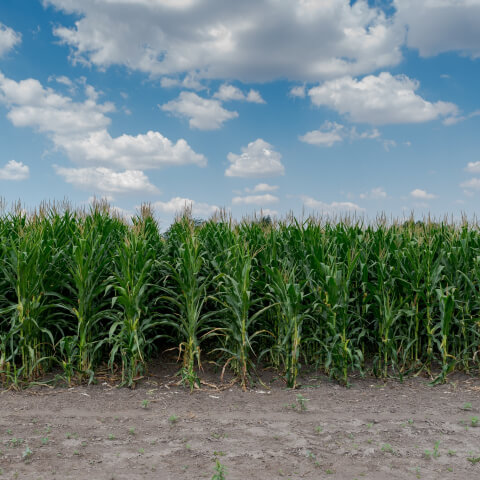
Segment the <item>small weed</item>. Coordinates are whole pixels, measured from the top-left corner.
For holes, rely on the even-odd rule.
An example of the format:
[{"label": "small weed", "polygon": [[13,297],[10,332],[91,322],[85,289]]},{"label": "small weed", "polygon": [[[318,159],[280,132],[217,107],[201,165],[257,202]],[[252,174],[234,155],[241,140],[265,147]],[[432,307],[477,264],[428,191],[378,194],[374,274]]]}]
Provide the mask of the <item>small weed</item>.
[{"label": "small weed", "polygon": [[12,430],[11,429],[7,429],[6,433],[9,435],[12,435]]},{"label": "small weed", "polygon": [[81,453],[77,450],[74,450],[73,453],[75,456],[79,456],[80,454]]},{"label": "small weed", "polygon": [[176,415],[175,414],[171,415],[168,419],[169,423],[172,424],[172,425],[177,423],[179,419],[180,418]]},{"label": "small weed", "polygon": [[41,444],[44,445],[48,445],[49,441],[48,437],[43,437],[41,440]]},{"label": "small weed", "polygon": [[142,454],[142,456],[145,452],[144,448],[140,448],[139,450],[139,454]]},{"label": "small weed", "polygon": [[306,402],[310,400],[306,398],[301,394],[297,394],[296,396],[296,400],[298,405],[299,406],[301,411],[306,411],[307,409],[307,407]]},{"label": "small weed", "polygon": [[463,410],[467,411],[472,410],[472,403],[468,402],[467,402],[462,406],[462,410]]},{"label": "small weed", "polygon": [[478,418],[480,417],[475,416],[473,417],[472,417],[470,421],[470,425],[473,427],[477,427],[480,419]]},{"label": "small weed", "polygon": [[439,449],[440,441],[436,441],[438,442],[435,442],[433,452],[429,450],[425,450],[424,453],[425,457],[429,459],[433,457],[433,458],[437,458],[440,457]]},{"label": "small weed", "polygon": [[467,460],[474,465],[475,464],[480,463],[480,456],[476,457],[467,457]]},{"label": "small weed", "polygon": [[382,452],[389,453],[394,453],[394,449],[393,449],[392,445],[388,444],[384,444],[381,448]]},{"label": "small weed", "polygon": [[137,435],[136,434],[135,428],[129,428],[128,432],[129,434],[135,436],[133,435]]},{"label": "small weed", "polygon": [[115,438],[114,434],[109,433],[111,434],[108,435],[108,439],[111,440],[115,440]]},{"label": "small weed", "polygon": [[22,458],[23,460],[27,460],[33,455],[33,451],[27,446],[23,452],[22,454]]},{"label": "small weed", "polygon": [[211,478],[211,480],[226,480],[226,473],[227,475],[226,467],[220,463],[221,462],[217,459],[216,458],[216,463],[214,469],[214,474]]},{"label": "small weed", "polygon": [[215,451],[213,452],[214,456],[224,456],[226,455],[225,452],[221,451]]},{"label": "small weed", "polygon": [[144,399],[142,402],[142,408],[147,409],[149,407],[150,401],[148,399]]},{"label": "small weed", "polygon": [[323,427],[319,426],[316,426],[315,428],[315,432],[318,434],[322,433],[323,431]]},{"label": "small weed", "polygon": [[456,455],[456,451],[452,450],[448,450],[447,454],[450,456],[454,456]]},{"label": "small weed", "polygon": [[24,443],[23,439],[18,438],[14,437],[7,442],[7,444],[11,447],[16,447]]},{"label": "small weed", "polygon": [[306,411],[307,407],[306,402],[310,400],[306,398],[301,394],[297,394],[296,397],[296,402],[295,402],[291,404],[286,404],[283,406],[291,408],[294,410],[301,411]]},{"label": "small weed", "polygon": [[200,379],[194,370],[186,367],[182,367],[178,373],[181,377],[181,383],[185,388],[187,384],[192,392],[194,388],[202,386],[201,385]]},{"label": "small weed", "polygon": [[330,469],[328,469],[324,472],[327,474],[334,474],[334,471]]}]

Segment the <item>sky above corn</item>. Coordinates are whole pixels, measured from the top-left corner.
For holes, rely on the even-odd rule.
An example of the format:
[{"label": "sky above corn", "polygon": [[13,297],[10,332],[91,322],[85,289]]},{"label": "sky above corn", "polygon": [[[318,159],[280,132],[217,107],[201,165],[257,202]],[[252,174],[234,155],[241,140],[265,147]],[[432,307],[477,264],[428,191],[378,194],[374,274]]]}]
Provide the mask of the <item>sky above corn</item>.
[{"label": "sky above corn", "polygon": [[353,214],[374,217],[379,211],[394,216],[433,214],[475,215],[480,204],[480,0],[141,0],[0,0],[0,194],[8,203],[20,199],[30,208],[42,201],[67,198],[78,206],[88,204],[93,196],[107,198],[112,205],[131,213],[143,202],[151,202],[163,224],[168,224],[178,209],[191,204],[194,217],[205,218],[223,207],[237,217],[261,210],[266,214]]}]

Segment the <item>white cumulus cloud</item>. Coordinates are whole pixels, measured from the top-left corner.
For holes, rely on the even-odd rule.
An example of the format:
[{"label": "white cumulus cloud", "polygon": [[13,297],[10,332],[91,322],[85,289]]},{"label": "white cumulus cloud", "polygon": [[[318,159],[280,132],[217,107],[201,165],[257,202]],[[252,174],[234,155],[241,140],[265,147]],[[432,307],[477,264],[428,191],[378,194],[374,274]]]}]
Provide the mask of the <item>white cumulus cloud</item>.
[{"label": "white cumulus cloud", "polygon": [[321,201],[309,196],[301,196],[302,200],[305,206],[312,209],[317,211],[322,214],[332,215],[350,213],[360,213],[366,210],[353,202],[336,202],[336,201],[329,203]]},{"label": "white cumulus cloud", "polygon": [[460,184],[461,187],[467,190],[480,190],[480,178],[476,178],[474,177]]},{"label": "white cumulus cloud", "polygon": [[237,205],[257,205],[261,206],[263,205],[275,203],[279,201],[279,198],[273,195],[269,194],[265,194],[261,195],[257,195],[237,196],[232,199],[232,204]]},{"label": "white cumulus cloud", "polygon": [[53,33],[65,44],[71,47],[73,60],[104,68],[114,65],[121,65],[156,76],[188,75],[195,71],[200,78],[233,79],[244,81],[266,81],[282,78],[314,81],[346,75],[359,75],[398,64],[402,58],[401,47],[404,40],[404,27],[400,27],[379,8],[369,5],[368,0],[331,0],[327,1],[313,0],[245,0],[234,2],[222,0],[195,0],[176,2],[172,0],[43,0],[46,6],[53,6],[78,17],[73,26],[56,25]]},{"label": "white cumulus cloud", "polygon": [[193,90],[203,90],[206,88],[197,77],[196,73],[189,73],[182,78],[164,77],[160,78],[160,83],[163,88],[173,88],[171,87],[183,88]]},{"label": "white cumulus cloud", "polygon": [[0,180],[23,180],[29,177],[29,167],[21,162],[18,162],[14,160],[10,160],[7,164],[0,168]]},{"label": "white cumulus cloud", "polygon": [[32,127],[41,132],[53,134],[54,140],[73,135],[85,135],[92,131],[96,131],[105,128],[110,124],[110,120],[105,114],[114,110],[114,106],[110,103],[98,104],[89,97],[83,102],[75,102],[69,97],[61,95],[49,88],[44,88],[38,80],[30,78],[18,82],[5,77],[0,71],[0,102],[6,104],[9,111],[7,116],[16,127]]},{"label": "white cumulus cloud", "polygon": [[0,22],[0,57],[1,57],[21,42],[21,34],[15,31],[9,27]]},{"label": "white cumulus cloud", "polygon": [[146,175],[141,170],[127,170],[119,172],[103,167],[70,168],[55,166],[56,173],[62,177],[67,182],[82,190],[93,190],[97,192],[109,194],[126,193],[157,193],[158,189],[150,183]]},{"label": "white cumulus cloud", "polygon": [[175,144],[158,132],[150,131],[145,134],[141,134],[134,136],[125,134],[112,138],[106,130],[102,129],[77,138],[72,136],[62,140],[62,146],[76,163],[82,163],[95,165],[99,163],[107,167],[129,169],[133,168],[146,169],[153,169],[168,166],[176,166],[193,164],[203,167],[207,162],[203,155],[195,153],[184,139],[180,139]]},{"label": "white cumulus cloud", "polygon": [[480,0],[394,0],[394,5],[396,9],[395,21],[400,27],[407,26],[407,47],[418,49],[421,57],[433,56],[443,52],[457,51],[470,55],[474,58],[480,57],[480,7]]},{"label": "white cumulus cloud", "polygon": [[437,197],[435,194],[429,193],[424,190],[420,189],[414,189],[414,190],[410,192],[410,196],[414,198],[414,199],[423,200],[429,200],[433,199]]},{"label": "white cumulus cloud", "polygon": [[290,89],[290,92],[289,92],[292,97],[305,98],[306,94],[306,89],[305,85],[301,85],[299,86],[295,86]]},{"label": "white cumulus cloud", "polygon": [[251,88],[247,94],[246,94],[239,89],[239,88],[229,84],[222,84],[217,92],[213,96],[218,99],[222,101],[231,101],[235,100],[240,101],[246,101],[252,103],[257,103],[262,104],[266,103],[264,99],[261,96],[259,92]]},{"label": "white cumulus cloud", "polygon": [[74,84],[72,80],[66,76],[61,75],[63,76],[52,77],[48,79],[54,79],[56,82],[72,88],[73,86],[74,88]]},{"label": "white cumulus cloud", "polygon": [[345,140],[353,141],[367,139],[378,139],[382,136],[376,128],[369,131],[358,132],[355,126],[348,128],[343,125],[336,122],[332,122],[326,121],[319,129],[308,132],[298,138],[303,142],[318,146],[330,147]]},{"label": "white cumulus cloud", "polygon": [[279,186],[275,185],[270,185],[266,183],[260,183],[251,188],[245,188],[245,192],[250,193],[266,192],[270,192],[278,190]]},{"label": "white cumulus cloud", "polygon": [[251,89],[250,89],[245,99],[247,102],[261,104],[265,104],[266,102],[261,96],[261,95],[257,90]]},{"label": "white cumulus cloud", "polygon": [[[0,102],[7,106],[7,116],[16,127],[30,127],[47,135],[52,141],[56,148],[66,153],[69,158],[81,167],[105,167],[104,175],[111,170],[131,171],[142,169],[153,169],[167,166],[190,165],[205,166],[207,162],[204,156],[193,151],[186,141],[181,139],[174,143],[159,132],[150,131],[145,134],[111,136],[107,129],[112,120],[105,114],[114,111],[115,107],[111,102],[98,103],[99,92],[89,85],[85,84],[85,101],[75,101],[70,97],[58,93],[52,89],[43,87],[39,81],[31,78],[17,82],[6,77],[0,71]],[[86,176],[86,170],[82,178],[90,178],[92,182],[92,189],[97,189],[98,172]],[[116,184],[122,185],[116,178]],[[126,191],[132,190],[126,187]]]},{"label": "white cumulus cloud", "polygon": [[237,111],[230,111],[223,108],[219,100],[203,98],[193,92],[187,92],[185,91],[180,93],[178,98],[160,106],[162,110],[167,111],[179,117],[189,118],[189,128],[196,128],[200,130],[212,130],[219,129],[228,120],[238,117]]},{"label": "white cumulus cloud", "polygon": [[174,197],[166,202],[158,201],[153,203],[152,205],[155,211],[171,215],[182,213],[186,209],[191,209],[193,215],[207,217],[212,215],[219,210],[219,207],[207,203],[197,202],[194,200],[188,198]]},{"label": "white cumulus cloud", "polygon": [[480,161],[475,161],[477,162],[469,162],[466,167],[465,170],[471,173],[480,173]]},{"label": "white cumulus cloud", "polygon": [[381,187],[376,187],[367,192],[360,194],[360,198],[363,199],[382,199],[387,198],[387,194],[383,188]]},{"label": "white cumulus cloud", "polygon": [[302,136],[298,138],[303,142],[318,146],[323,146],[330,147],[339,142],[343,142],[343,134],[342,130],[345,128],[341,125],[335,122],[325,122],[321,129],[308,132]]},{"label": "white cumulus cloud", "polygon": [[281,160],[281,154],[275,151],[272,145],[260,138],[250,143],[246,147],[242,147],[242,153],[239,155],[230,152],[227,157],[230,163],[230,165],[225,172],[225,176],[232,177],[258,178],[284,175],[285,170]]},{"label": "white cumulus cloud", "polygon": [[308,93],[313,103],[317,106],[326,106],[349,118],[352,122],[361,122],[375,124],[419,123],[447,117],[458,116],[458,107],[452,103],[440,101],[431,103],[415,93],[419,86],[419,82],[411,79],[404,75],[398,75],[394,76],[387,72],[382,72],[378,76],[372,75],[367,76],[360,80],[347,76],[327,81],[320,85],[310,89]]}]

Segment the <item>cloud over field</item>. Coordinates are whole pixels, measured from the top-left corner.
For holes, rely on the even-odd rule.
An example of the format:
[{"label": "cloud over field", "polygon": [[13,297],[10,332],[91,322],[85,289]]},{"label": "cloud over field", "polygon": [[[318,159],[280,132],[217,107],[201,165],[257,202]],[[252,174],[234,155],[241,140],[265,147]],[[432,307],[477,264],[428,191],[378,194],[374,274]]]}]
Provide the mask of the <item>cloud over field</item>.
[{"label": "cloud over field", "polygon": [[0,22],[0,58],[7,53],[17,45],[21,42],[21,34],[15,31],[11,28],[7,26]]},{"label": "cloud over field", "polygon": [[250,143],[246,147],[242,147],[242,152],[240,155],[229,152],[228,157],[230,165],[225,172],[225,176],[230,177],[258,178],[284,175],[285,170],[281,160],[281,154],[275,151],[272,145],[260,138]]},{"label": "cloud over field", "polygon": [[14,160],[10,160],[7,164],[0,168],[0,180],[15,180],[13,181],[23,180],[29,177],[29,167],[21,162],[18,162]]},{"label": "cloud over field", "polygon": [[311,81],[343,75],[358,75],[398,64],[402,57],[400,48],[405,34],[381,9],[369,6],[367,0],[359,0],[352,5],[348,0],[312,1],[285,0],[281,2],[266,0],[245,0],[227,3],[223,0],[168,1],[164,0],[109,0],[103,3],[96,0],[44,0],[45,4],[78,16],[74,26],[55,25],[54,33],[62,42],[71,47],[74,61],[105,68],[114,65],[121,65],[156,76],[179,75],[196,73],[199,78],[236,79],[243,81],[264,81],[285,78]]},{"label": "cloud over field", "polygon": [[367,76],[360,80],[348,76],[330,80],[310,89],[308,93],[313,104],[320,107],[326,106],[347,117],[351,122],[368,123],[376,125],[410,123],[420,123],[447,117],[454,117],[458,115],[458,108],[454,103],[440,101],[434,102],[429,102],[416,93],[420,85],[419,82],[404,75],[398,75],[394,76],[388,72],[382,72],[378,76],[372,75]]},{"label": "cloud over field", "polygon": [[7,78],[0,71],[0,100],[8,109],[7,117],[17,127],[30,127],[48,136],[56,148],[65,152],[70,159],[82,168],[76,169],[56,169],[68,182],[86,189],[97,191],[104,185],[104,192],[153,192],[154,190],[141,170],[183,165],[205,166],[207,161],[204,156],[193,151],[186,141],[181,139],[174,143],[159,132],[150,131],[145,134],[111,136],[107,129],[111,122],[107,114],[116,110],[112,102],[98,103],[99,94],[91,85],[84,85],[85,99],[77,102],[73,98],[58,93],[51,88],[45,87],[37,80],[31,78],[19,81]]}]

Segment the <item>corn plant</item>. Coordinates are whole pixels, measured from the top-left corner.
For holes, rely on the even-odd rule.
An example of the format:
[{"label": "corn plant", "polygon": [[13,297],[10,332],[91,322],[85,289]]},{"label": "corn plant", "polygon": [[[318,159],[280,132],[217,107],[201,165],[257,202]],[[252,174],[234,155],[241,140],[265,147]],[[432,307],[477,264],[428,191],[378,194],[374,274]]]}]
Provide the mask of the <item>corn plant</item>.
[{"label": "corn plant", "polygon": [[104,323],[106,319],[113,320],[112,311],[110,307],[111,300],[105,295],[108,285],[108,280],[112,273],[113,266],[112,249],[116,243],[116,237],[123,231],[122,225],[101,211],[95,210],[87,218],[77,220],[70,226],[71,243],[63,252],[65,262],[67,267],[63,279],[62,289],[64,293],[56,293],[59,300],[57,304],[59,309],[66,311],[72,318],[71,326],[73,331],[72,341],[77,342],[78,348],[72,349],[75,353],[74,358],[69,359],[80,378],[86,377],[92,380],[98,357],[97,352],[105,339],[105,327]]},{"label": "corn plant", "polygon": [[395,325],[401,314],[397,307],[397,302],[390,299],[390,293],[384,292],[382,296],[376,295],[375,297],[378,303],[378,307],[379,315],[377,323],[378,327],[378,352],[377,363],[381,372],[383,369],[383,377],[387,377],[389,363],[391,362],[394,368],[398,366],[398,348],[401,343],[400,336],[395,335],[396,332]]},{"label": "corn plant", "polygon": [[480,371],[480,231],[477,223],[436,222],[431,219],[387,222],[382,216],[370,224],[351,218],[311,218],[300,221],[290,216],[281,221],[255,218],[238,223],[224,213],[206,222],[193,220],[189,211],[161,235],[147,207],[129,223],[121,220],[102,203],[95,204],[91,210],[73,210],[67,205],[42,205],[36,212],[25,212],[19,204],[6,214],[0,201],[0,331],[0,383],[18,387],[41,376],[47,369],[60,367],[67,382],[90,379],[104,362],[121,369],[122,383],[133,386],[136,379],[147,371],[148,361],[155,352],[176,348],[182,361],[181,380],[192,388],[199,385],[198,373],[204,348],[215,362],[231,367],[245,389],[259,360],[278,370],[291,388],[297,386],[301,363],[315,366],[348,385],[350,374],[369,371],[382,376],[429,373],[434,383],[444,382],[451,370],[461,370],[471,373]]},{"label": "corn plant", "polygon": [[122,384],[133,385],[137,377],[145,373],[146,369],[146,356],[148,349],[157,338],[154,330],[159,323],[152,309],[154,288],[153,279],[155,263],[155,247],[158,243],[158,231],[152,218],[137,218],[133,229],[129,230],[120,244],[115,259],[115,272],[111,283],[106,290],[112,288],[116,291],[111,303],[120,307],[115,320],[109,330],[109,341],[111,345],[110,360],[110,367],[114,364],[116,357],[120,356],[121,360]]},{"label": "corn plant", "polygon": [[267,270],[268,286],[270,291],[269,294],[272,304],[276,305],[274,312],[276,313],[275,332],[275,344],[273,348],[274,352],[283,359],[283,363],[285,367],[285,377],[288,388],[295,388],[300,365],[299,361],[302,347],[302,331],[304,320],[308,315],[307,310],[304,304],[305,300],[304,292],[305,282],[301,284],[296,281],[295,267],[288,270],[283,270],[276,268]]},{"label": "corn plant", "polygon": [[42,363],[50,358],[53,350],[54,337],[49,325],[46,311],[49,307],[45,292],[45,279],[50,269],[51,261],[49,245],[45,242],[44,233],[44,221],[40,219],[34,219],[31,223],[27,222],[26,218],[20,215],[13,219],[12,226],[6,247],[7,251],[0,266],[5,288],[2,294],[2,302],[4,306],[0,312],[8,332],[2,343],[8,352],[1,355],[3,364],[8,362],[15,372],[15,378],[19,377],[28,380],[35,378],[42,372]]},{"label": "corn plant", "polygon": [[456,358],[448,353],[448,339],[450,336],[450,332],[455,304],[454,297],[454,289],[444,292],[441,288],[436,290],[439,304],[440,316],[440,320],[436,327],[439,334],[436,340],[437,345],[441,355],[441,361],[442,371],[440,375],[436,380],[438,382],[445,382],[447,373],[452,369],[455,363]]},{"label": "corn plant", "polygon": [[252,265],[253,261],[247,247],[243,248],[235,244],[231,249],[223,266],[224,272],[217,277],[220,303],[225,307],[224,314],[221,318],[219,331],[224,338],[223,346],[217,349],[225,354],[227,358],[224,368],[229,364],[238,376],[243,390],[246,390],[253,364],[252,357],[255,353],[253,346],[254,339],[266,331],[256,328],[256,321],[270,306],[256,308],[262,299],[253,297],[251,287]]},{"label": "corn plant", "polygon": [[176,332],[176,338],[179,342],[178,351],[183,360],[183,365],[180,371],[182,382],[188,385],[191,390],[201,383],[195,369],[195,362],[201,369],[201,334],[205,332],[205,324],[208,317],[204,307],[207,300],[206,293],[211,279],[203,274],[204,256],[198,237],[189,218],[184,217],[170,233],[170,240],[172,244],[172,264],[165,260],[161,265],[164,271],[164,279],[160,289],[163,293],[160,299],[170,311],[163,314],[161,325],[170,327]]},{"label": "corn plant", "polygon": [[325,367],[328,373],[348,385],[348,371],[352,368],[360,369],[363,358],[362,352],[355,344],[362,335],[362,326],[358,322],[354,312],[351,308],[351,304],[355,299],[355,292],[351,290],[354,271],[358,261],[358,254],[348,251],[345,265],[339,264],[335,256],[330,256],[327,263],[322,264],[324,276],[324,286],[319,288],[324,293],[319,304],[319,309],[326,323],[325,337],[321,337],[316,331],[315,339],[325,352]]}]

